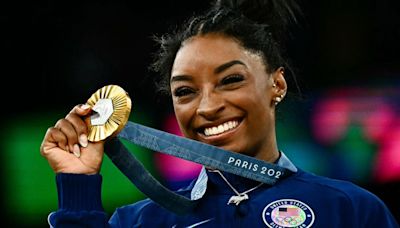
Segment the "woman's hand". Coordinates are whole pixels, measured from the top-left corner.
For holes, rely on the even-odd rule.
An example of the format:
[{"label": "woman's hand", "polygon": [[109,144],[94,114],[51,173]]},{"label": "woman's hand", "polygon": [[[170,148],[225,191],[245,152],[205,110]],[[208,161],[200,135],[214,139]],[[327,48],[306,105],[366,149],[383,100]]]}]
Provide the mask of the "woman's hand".
[{"label": "woman's hand", "polygon": [[100,171],[104,150],[104,143],[103,141],[92,143],[94,142],[88,142],[87,138],[88,128],[83,118],[87,116],[91,113],[91,108],[87,105],[76,105],[65,118],[61,119],[52,127],[48,129],[40,147],[40,152],[48,161],[53,170],[57,173],[95,174]]}]

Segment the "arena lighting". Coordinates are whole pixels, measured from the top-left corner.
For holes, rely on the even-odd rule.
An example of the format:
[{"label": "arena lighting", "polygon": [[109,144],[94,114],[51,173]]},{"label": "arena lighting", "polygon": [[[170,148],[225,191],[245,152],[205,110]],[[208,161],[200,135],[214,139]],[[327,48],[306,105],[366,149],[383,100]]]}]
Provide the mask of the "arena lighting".
[{"label": "arena lighting", "polygon": [[400,112],[399,107],[400,93],[400,89],[390,88],[346,88],[333,90],[319,98],[315,105],[311,122],[313,135],[317,141],[331,150],[330,152],[341,157],[343,162],[348,164],[349,169],[347,174],[349,179],[361,182],[371,181],[386,182],[400,180],[400,155],[398,152],[400,149]]}]

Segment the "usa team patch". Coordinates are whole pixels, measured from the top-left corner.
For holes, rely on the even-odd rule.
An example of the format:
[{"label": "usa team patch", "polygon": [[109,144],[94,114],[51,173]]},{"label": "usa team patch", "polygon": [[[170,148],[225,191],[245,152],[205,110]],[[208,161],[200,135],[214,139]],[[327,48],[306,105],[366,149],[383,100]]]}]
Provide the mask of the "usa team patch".
[{"label": "usa team patch", "polygon": [[315,217],[312,209],[306,204],[298,200],[292,199],[280,199],[272,202],[265,207],[262,213],[262,217],[264,222],[268,227],[272,228],[293,227],[297,227],[306,228],[311,227],[314,222]]}]

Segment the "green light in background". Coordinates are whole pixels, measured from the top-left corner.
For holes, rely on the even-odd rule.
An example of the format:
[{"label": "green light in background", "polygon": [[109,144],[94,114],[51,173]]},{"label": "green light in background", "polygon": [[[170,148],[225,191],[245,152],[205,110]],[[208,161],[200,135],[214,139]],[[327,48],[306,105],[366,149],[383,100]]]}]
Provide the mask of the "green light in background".
[{"label": "green light in background", "polygon": [[360,183],[362,183],[368,180],[372,179],[372,165],[374,161],[377,151],[377,146],[372,143],[365,138],[363,130],[361,126],[355,123],[353,123],[348,126],[348,129],[345,135],[343,135],[342,139],[336,143],[335,147],[335,151],[341,156],[343,161],[347,162],[346,166],[349,170],[352,175],[350,180]]},{"label": "green light in background", "polygon": [[[47,129],[51,126],[64,115],[56,112],[46,114],[32,113],[15,117],[6,124],[5,124],[2,137],[3,141],[3,150],[2,159],[3,175],[5,182],[4,194],[7,201],[5,201],[9,219],[25,218],[16,222],[20,225],[27,225],[32,226],[40,224],[47,224],[47,217],[50,212],[57,210],[58,205],[55,178],[55,174],[49,166],[47,160],[41,156],[39,151],[40,145]],[[103,201],[103,206],[108,213],[112,213],[117,207],[134,202],[145,197],[112,163],[106,156],[103,162],[101,172],[103,179],[102,193]],[[156,176],[153,165],[153,152],[143,148],[123,142],[128,148],[143,164],[152,174]],[[144,113],[139,112],[137,110],[131,114],[131,120],[144,124],[149,124],[149,120]]]}]

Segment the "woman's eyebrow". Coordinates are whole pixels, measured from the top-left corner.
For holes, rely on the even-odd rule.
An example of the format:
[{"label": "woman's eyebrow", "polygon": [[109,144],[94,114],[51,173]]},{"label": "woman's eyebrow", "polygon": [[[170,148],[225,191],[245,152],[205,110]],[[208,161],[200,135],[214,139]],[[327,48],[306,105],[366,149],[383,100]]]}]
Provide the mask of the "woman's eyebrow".
[{"label": "woman's eyebrow", "polygon": [[[217,74],[222,72],[232,66],[238,64],[242,65],[246,67],[247,67],[242,61],[238,60],[233,60],[219,66],[215,68],[214,73]],[[179,81],[191,81],[192,79],[192,77],[188,75],[174,75],[176,76],[172,76],[170,82],[171,83]]]},{"label": "woman's eyebrow", "polygon": [[191,81],[192,79],[192,77],[187,75],[175,75],[174,77],[173,75],[170,81],[171,83],[179,81]]},{"label": "woman's eyebrow", "polygon": [[216,68],[215,67],[214,73],[217,74],[222,72],[228,68],[234,65],[239,64],[244,66],[247,67],[242,61],[238,60],[233,60],[231,61],[230,61],[221,65]]}]

